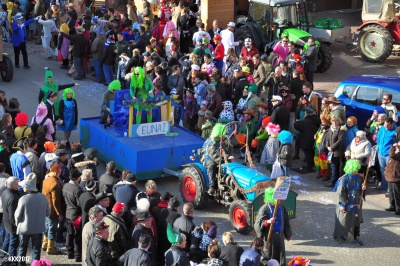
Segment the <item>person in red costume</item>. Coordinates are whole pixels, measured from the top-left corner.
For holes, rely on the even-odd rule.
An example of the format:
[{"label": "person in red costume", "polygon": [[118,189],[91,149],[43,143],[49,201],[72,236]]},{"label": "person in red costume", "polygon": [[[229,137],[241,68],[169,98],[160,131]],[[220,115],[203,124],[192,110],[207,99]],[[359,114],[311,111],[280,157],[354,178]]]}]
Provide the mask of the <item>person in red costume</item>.
[{"label": "person in red costume", "polygon": [[260,54],[257,48],[253,46],[253,43],[251,38],[246,38],[244,42],[245,45],[242,48],[242,49],[239,56],[245,58],[247,65],[252,69],[250,70],[254,70],[254,64],[252,59],[255,54]]},{"label": "person in red costume", "polygon": [[170,20],[172,16],[172,12],[169,6],[166,5],[167,1],[168,0],[161,0],[161,7],[159,11],[158,17],[159,19],[158,23],[160,28],[159,33],[159,34],[160,35],[158,39],[161,40],[163,39],[162,33],[163,35],[164,28],[167,22],[170,21]]},{"label": "person in red costume", "polygon": [[224,47],[222,43],[221,42],[222,39],[220,35],[216,35],[214,38],[214,41],[216,45],[214,53],[214,57],[213,59],[215,67],[221,71],[222,72],[223,72],[223,68],[224,62],[223,63],[224,55]]}]

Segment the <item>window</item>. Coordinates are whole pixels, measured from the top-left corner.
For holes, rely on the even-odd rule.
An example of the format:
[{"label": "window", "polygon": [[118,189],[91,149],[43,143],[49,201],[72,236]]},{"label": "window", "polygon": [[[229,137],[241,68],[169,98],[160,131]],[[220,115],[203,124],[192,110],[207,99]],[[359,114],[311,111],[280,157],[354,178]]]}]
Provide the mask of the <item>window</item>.
[{"label": "window", "polygon": [[377,106],[381,104],[381,101],[379,101],[379,88],[362,86],[357,91],[355,100],[358,102],[359,102],[371,105]]},{"label": "window", "polygon": [[383,92],[382,96],[386,94],[392,94],[392,104],[396,106],[397,110],[400,110],[400,93],[396,91],[392,90],[384,89]]},{"label": "window", "polygon": [[382,0],[365,0],[365,2],[364,4],[366,8],[366,13],[369,13],[378,14],[382,12]]},{"label": "window", "polygon": [[342,94],[348,98],[352,98],[353,94],[355,90],[358,86],[356,85],[347,85],[343,88],[343,92]]}]

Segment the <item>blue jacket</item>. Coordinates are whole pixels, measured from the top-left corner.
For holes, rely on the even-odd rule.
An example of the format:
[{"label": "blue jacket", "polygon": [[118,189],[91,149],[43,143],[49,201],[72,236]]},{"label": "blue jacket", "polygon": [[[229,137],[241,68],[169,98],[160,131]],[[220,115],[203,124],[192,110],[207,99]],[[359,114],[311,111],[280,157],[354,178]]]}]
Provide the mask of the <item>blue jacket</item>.
[{"label": "blue jacket", "polygon": [[381,156],[389,156],[389,152],[390,148],[395,142],[396,132],[395,133],[395,128],[394,126],[391,130],[387,130],[384,126],[381,126],[378,132],[377,140],[378,152]]},{"label": "blue jacket", "polygon": [[355,138],[356,134],[359,130],[357,126],[355,125],[351,128],[350,128],[346,126],[347,130],[345,134],[344,141],[343,140],[344,146],[344,150],[348,149],[347,148],[351,143],[354,138]]},{"label": "blue jacket", "polygon": [[128,183],[122,186],[116,188],[115,198],[116,202],[120,202],[125,204],[125,211],[129,211],[132,207],[136,207],[136,196],[140,191],[133,185]]},{"label": "blue jacket", "polygon": [[20,44],[26,41],[26,27],[33,22],[34,22],[34,19],[30,19],[19,25],[15,22],[12,23],[12,31],[13,29],[12,40],[13,46],[17,46],[16,47],[20,46]]},{"label": "blue jacket", "polygon": [[248,249],[242,253],[241,257],[240,258],[239,266],[259,266],[260,264],[261,257],[259,253],[256,251],[254,247]]}]

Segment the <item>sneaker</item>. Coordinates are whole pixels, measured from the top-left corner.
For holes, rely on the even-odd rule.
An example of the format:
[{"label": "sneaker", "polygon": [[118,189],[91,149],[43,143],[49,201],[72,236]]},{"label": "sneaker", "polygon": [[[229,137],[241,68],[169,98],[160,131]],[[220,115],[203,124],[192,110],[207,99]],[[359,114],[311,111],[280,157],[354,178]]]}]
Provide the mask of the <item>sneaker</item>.
[{"label": "sneaker", "polygon": [[28,65],[25,65],[24,68],[25,69],[29,69],[32,68]]},{"label": "sneaker", "polygon": [[60,68],[61,69],[69,69],[69,67],[65,65],[61,65]]},{"label": "sneaker", "polygon": [[353,240],[353,243],[357,244],[359,246],[363,246],[363,242],[361,241],[359,237],[355,237],[357,238]]}]

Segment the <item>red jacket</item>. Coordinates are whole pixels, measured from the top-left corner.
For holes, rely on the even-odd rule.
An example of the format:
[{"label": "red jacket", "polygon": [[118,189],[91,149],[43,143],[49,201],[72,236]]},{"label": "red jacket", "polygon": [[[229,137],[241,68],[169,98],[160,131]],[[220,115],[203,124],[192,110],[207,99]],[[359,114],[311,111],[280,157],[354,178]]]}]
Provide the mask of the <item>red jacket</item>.
[{"label": "red jacket", "polygon": [[249,52],[246,46],[243,46],[242,50],[241,51],[240,56],[245,58],[246,62],[252,70],[254,67],[254,66],[252,58],[255,54],[260,54],[257,48],[253,46]]},{"label": "red jacket", "polygon": [[214,54],[215,52],[214,60],[222,60],[224,57],[224,47],[222,43],[220,43],[216,46]]},{"label": "red jacket", "polygon": [[172,12],[170,8],[171,7],[165,6],[160,8],[161,17],[159,17],[159,25],[164,25],[170,20],[172,16]]}]

